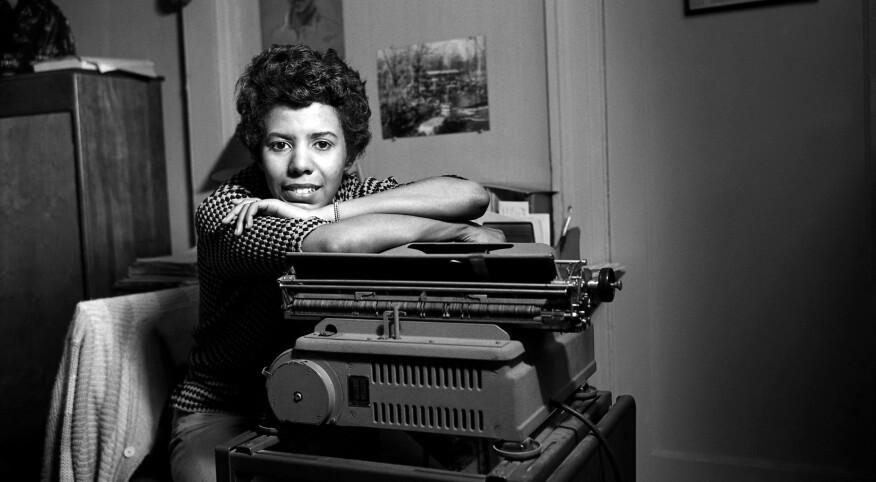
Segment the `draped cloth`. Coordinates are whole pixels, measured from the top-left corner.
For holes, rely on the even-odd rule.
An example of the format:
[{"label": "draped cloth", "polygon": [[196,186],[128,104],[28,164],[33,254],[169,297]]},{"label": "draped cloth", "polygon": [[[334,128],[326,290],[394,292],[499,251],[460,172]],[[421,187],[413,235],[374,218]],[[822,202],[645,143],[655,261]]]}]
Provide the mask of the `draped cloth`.
[{"label": "draped cloth", "polygon": [[170,392],[182,373],[188,353],[193,343],[191,331],[197,325],[199,293],[197,285],[159,291],[78,302],[65,342],[63,357],[54,384],[45,438],[42,481],[127,481],[154,446],[163,410],[167,407]]}]

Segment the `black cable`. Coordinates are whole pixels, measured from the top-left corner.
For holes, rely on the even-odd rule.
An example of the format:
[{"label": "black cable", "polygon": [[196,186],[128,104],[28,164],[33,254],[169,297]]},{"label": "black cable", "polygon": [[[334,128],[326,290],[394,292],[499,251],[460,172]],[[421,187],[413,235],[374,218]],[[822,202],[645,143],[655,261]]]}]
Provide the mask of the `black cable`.
[{"label": "black cable", "polygon": [[582,414],[569,405],[564,403],[559,403],[558,406],[585,424],[592,432],[606,452],[615,477],[615,482],[622,482],[622,479],[618,464],[610,447],[607,441],[597,426],[590,421]]}]

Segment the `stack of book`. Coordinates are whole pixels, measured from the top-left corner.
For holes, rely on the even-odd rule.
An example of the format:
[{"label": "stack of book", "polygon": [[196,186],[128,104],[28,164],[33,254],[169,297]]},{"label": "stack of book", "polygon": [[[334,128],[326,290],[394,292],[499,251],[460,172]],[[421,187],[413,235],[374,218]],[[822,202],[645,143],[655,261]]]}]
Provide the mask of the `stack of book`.
[{"label": "stack of book", "polygon": [[193,248],[182,253],[173,255],[144,258],[138,258],[128,269],[127,276],[116,283],[115,290],[121,293],[131,293],[157,290],[197,284],[197,250]]}]

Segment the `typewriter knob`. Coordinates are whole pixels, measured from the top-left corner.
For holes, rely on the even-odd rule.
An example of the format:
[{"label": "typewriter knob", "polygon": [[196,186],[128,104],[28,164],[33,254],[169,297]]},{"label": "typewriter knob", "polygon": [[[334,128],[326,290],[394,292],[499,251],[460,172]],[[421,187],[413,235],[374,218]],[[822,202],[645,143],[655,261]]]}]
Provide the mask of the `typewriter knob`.
[{"label": "typewriter knob", "polygon": [[286,352],[275,360],[270,369],[266,371],[266,388],[269,404],[277,420],[284,422],[312,424],[330,424],[337,420],[339,408],[339,396],[336,389],[335,376],[318,363],[310,360],[292,359],[290,353]]},{"label": "typewriter knob", "polygon": [[596,282],[596,294],[598,299],[603,302],[612,302],[615,296],[615,290],[622,290],[622,282],[616,278],[615,270],[606,267],[599,270]]}]

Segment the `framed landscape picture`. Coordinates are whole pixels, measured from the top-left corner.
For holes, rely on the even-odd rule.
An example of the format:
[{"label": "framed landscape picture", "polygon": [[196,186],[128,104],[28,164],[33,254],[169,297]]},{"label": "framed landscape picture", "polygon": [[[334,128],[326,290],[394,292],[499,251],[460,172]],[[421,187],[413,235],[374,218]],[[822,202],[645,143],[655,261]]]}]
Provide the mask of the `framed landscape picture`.
[{"label": "framed landscape picture", "polygon": [[490,129],[487,79],[485,38],[480,36],[378,50],[377,64],[380,111],[383,138],[388,139],[470,132],[484,132]]}]

